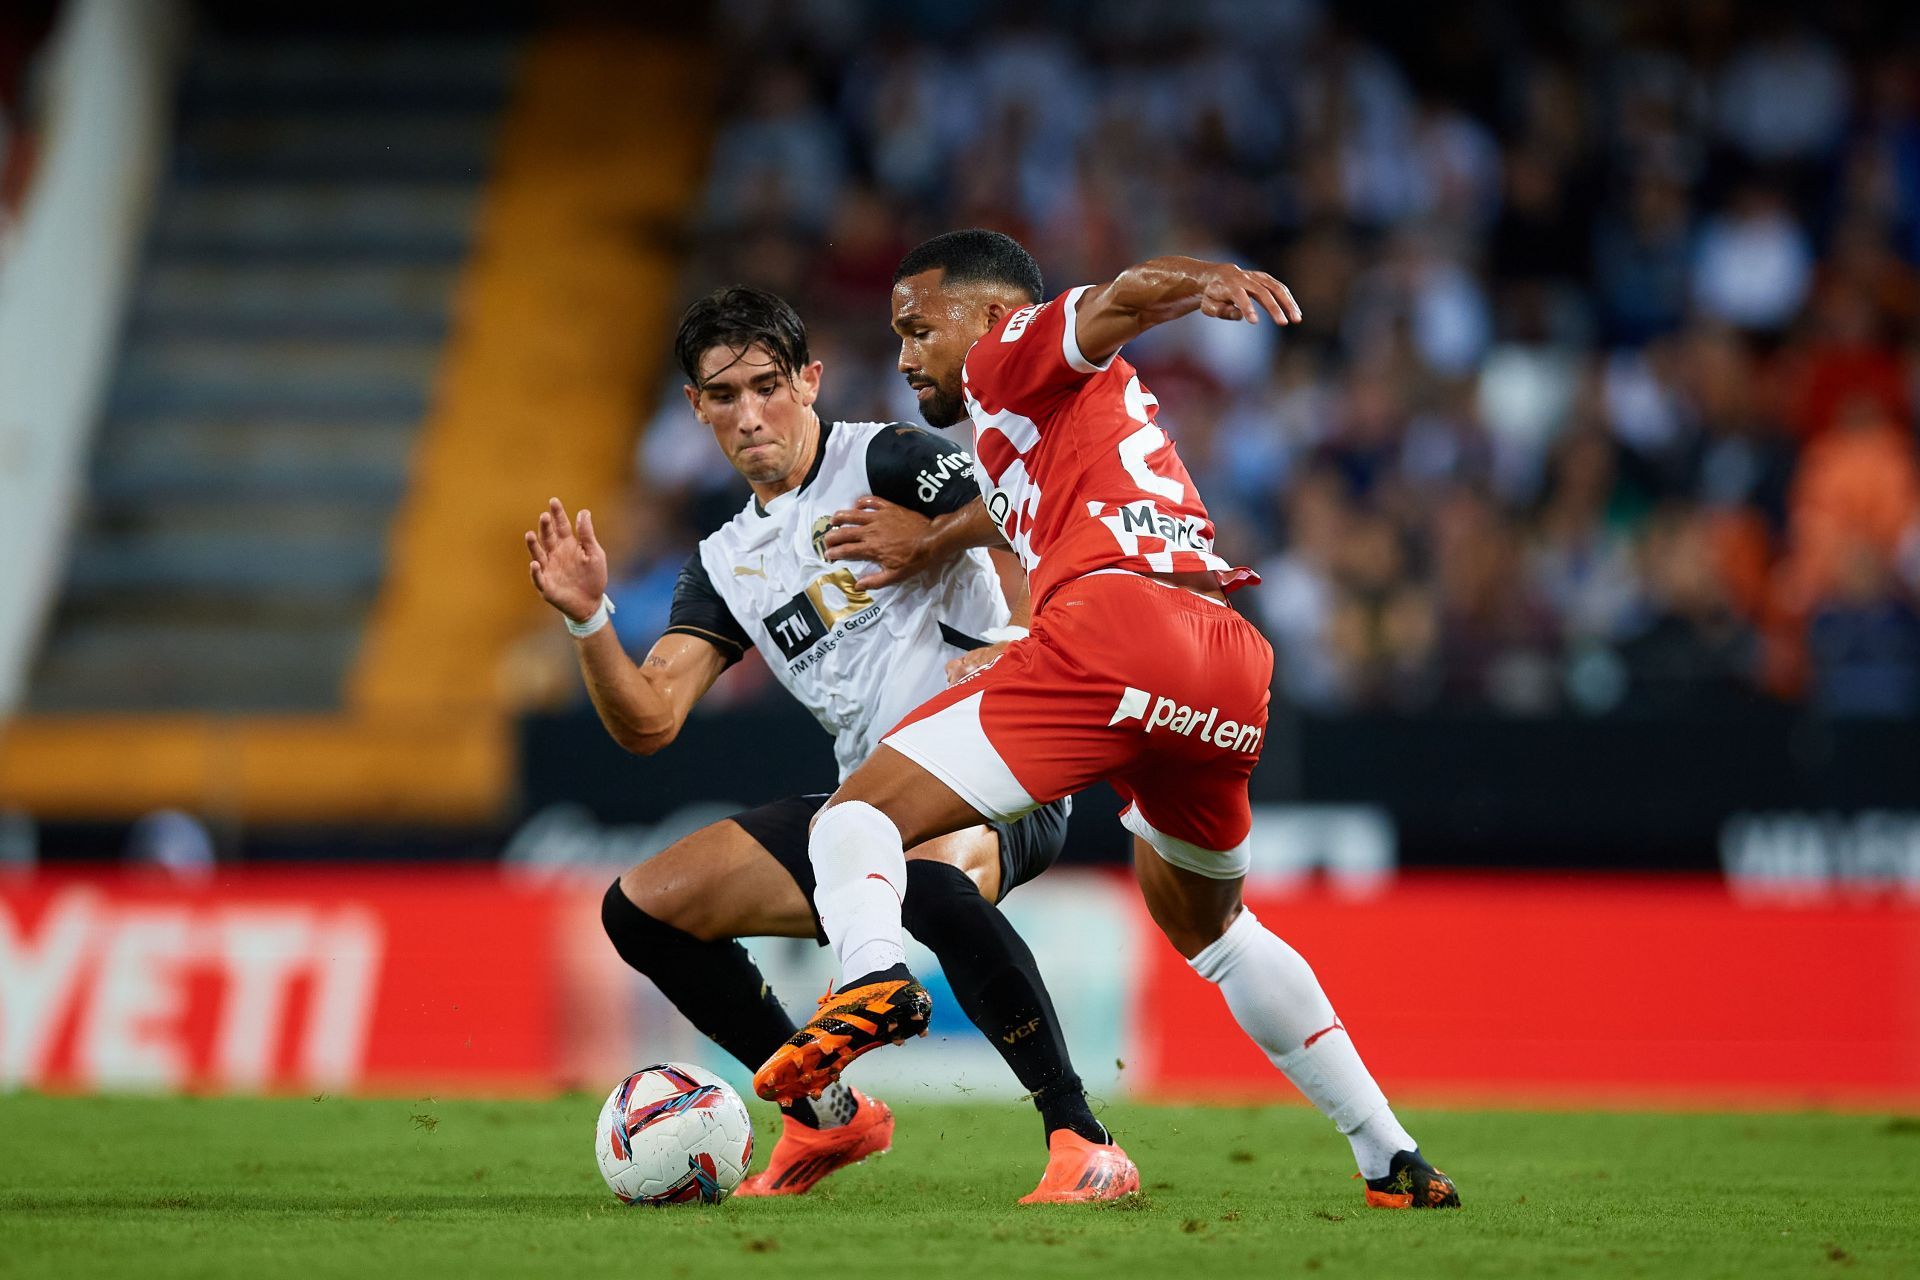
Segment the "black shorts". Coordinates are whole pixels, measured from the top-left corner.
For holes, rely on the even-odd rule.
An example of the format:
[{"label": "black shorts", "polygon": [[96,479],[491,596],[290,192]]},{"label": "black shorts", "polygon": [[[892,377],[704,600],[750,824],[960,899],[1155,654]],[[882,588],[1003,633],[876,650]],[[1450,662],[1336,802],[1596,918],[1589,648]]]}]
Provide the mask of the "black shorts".
[{"label": "black shorts", "polygon": [[[816,883],[808,849],[811,820],[829,797],[825,792],[781,799],[737,814],[731,817],[787,870],[802,892],[814,917],[816,938],[822,946],[828,943],[812,901]],[[1001,901],[1015,888],[1037,877],[1056,861],[1064,845],[1071,808],[1071,796],[1041,807],[1012,823],[987,822],[999,836]]]}]

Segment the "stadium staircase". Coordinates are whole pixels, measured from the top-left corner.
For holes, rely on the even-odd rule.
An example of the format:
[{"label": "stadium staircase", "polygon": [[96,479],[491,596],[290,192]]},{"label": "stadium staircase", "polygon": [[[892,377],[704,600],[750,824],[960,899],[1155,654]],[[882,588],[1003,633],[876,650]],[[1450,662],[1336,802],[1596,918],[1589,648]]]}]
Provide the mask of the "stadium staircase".
[{"label": "stadium staircase", "polygon": [[28,704],[41,711],[312,711],[335,707],[383,573],[387,524],[406,486],[409,455],[424,414],[513,66],[512,45],[229,41],[196,48],[182,88],[174,154],[93,462],[89,509]]},{"label": "stadium staircase", "polygon": [[704,50],[683,40],[590,25],[490,44],[218,46],[197,50],[182,89],[176,151],[94,461],[89,512],[23,715],[0,734],[0,808],[97,817],[175,806],[233,822],[480,822],[510,803],[515,769],[504,656],[544,610],[526,584],[519,533],[551,492],[603,506],[615,496],[671,335],[681,227],[703,177],[711,125]]}]

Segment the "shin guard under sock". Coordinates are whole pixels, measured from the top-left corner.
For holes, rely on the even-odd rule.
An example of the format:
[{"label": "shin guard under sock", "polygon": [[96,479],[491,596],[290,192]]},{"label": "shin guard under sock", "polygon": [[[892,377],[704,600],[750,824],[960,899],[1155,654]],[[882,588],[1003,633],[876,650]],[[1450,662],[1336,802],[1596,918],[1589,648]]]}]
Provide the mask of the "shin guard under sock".
[{"label": "shin guard under sock", "polygon": [[863,802],[849,801],[825,809],[815,822],[809,841],[809,856],[815,875],[814,906],[841,966],[841,989],[853,986],[863,977],[903,963],[901,907],[905,892],[906,868],[900,832],[881,810]]},{"label": "shin guard under sock", "polygon": [[1064,1127],[1095,1143],[1111,1139],[1093,1115],[1080,1082],[1072,1067],[1064,1034],[1029,947],[994,904],[987,902],[964,872],[948,864],[918,858],[908,862],[902,924],[937,958],[961,1008],[998,1051],[1033,1098],[1048,1132]]},{"label": "shin guard under sock", "polygon": [[1294,949],[1262,926],[1249,910],[1243,909],[1222,936],[1189,961],[1196,972],[1220,988],[1235,1019],[1282,1073],[1348,1138],[1363,1176],[1382,1177],[1394,1148],[1414,1150],[1414,1142],[1394,1117],[1385,1096],[1364,1065],[1308,963]]}]

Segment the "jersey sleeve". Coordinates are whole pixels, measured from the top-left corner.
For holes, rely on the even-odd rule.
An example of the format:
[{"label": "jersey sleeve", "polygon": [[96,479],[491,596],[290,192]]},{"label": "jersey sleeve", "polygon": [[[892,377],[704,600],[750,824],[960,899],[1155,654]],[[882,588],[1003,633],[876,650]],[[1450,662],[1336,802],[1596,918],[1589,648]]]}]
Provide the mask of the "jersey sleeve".
[{"label": "jersey sleeve", "polygon": [[1077,304],[1090,286],[1080,286],[1042,305],[1029,306],[1013,312],[971,347],[964,366],[968,391],[988,412],[1012,411],[1031,418],[1048,409],[1090,377],[1112,365],[1112,357],[1097,365],[1083,358],[1076,337]]},{"label": "jersey sleeve", "polygon": [[960,510],[980,497],[971,454],[957,445],[924,429],[896,423],[876,433],[867,447],[866,462],[870,491],[877,496],[930,517]]},{"label": "jersey sleeve", "polygon": [[666,634],[685,634],[707,641],[722,653],[729,666],[741,659],[753,642],[717,592],[697,549],[681,569],[675,585]]}]

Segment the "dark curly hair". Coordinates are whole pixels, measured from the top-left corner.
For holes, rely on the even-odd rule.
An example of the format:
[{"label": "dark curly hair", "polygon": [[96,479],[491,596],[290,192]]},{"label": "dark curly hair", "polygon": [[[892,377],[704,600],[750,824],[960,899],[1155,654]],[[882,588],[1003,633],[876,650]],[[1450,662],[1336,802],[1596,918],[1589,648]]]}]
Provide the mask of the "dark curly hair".
[{"label": "dark curly hair", "polygon": [[690,383],[697,388],[703,386],[699,373],[700,360],[707,351],[719,345],[735,352],[736,360],[757,344],[771,356],[777,371],[790,378],[810,362],[806,327],[793,307],[778,295],[752,286],[737,285],[717,290],[693,303],[682,317],[674,343],[675,357]]},{"label": "dark curly hair", "polygon": [[1022,292],[1030,303],[1044,301],[1044,287],[1041,271],[1030,253],[1016,240],[1000,232],[979,228],[948,232],[928,240],[909,252],[894,271],[893,283],[935,268],[944,271],[943,284],[990,283],[1007,285]]}]

